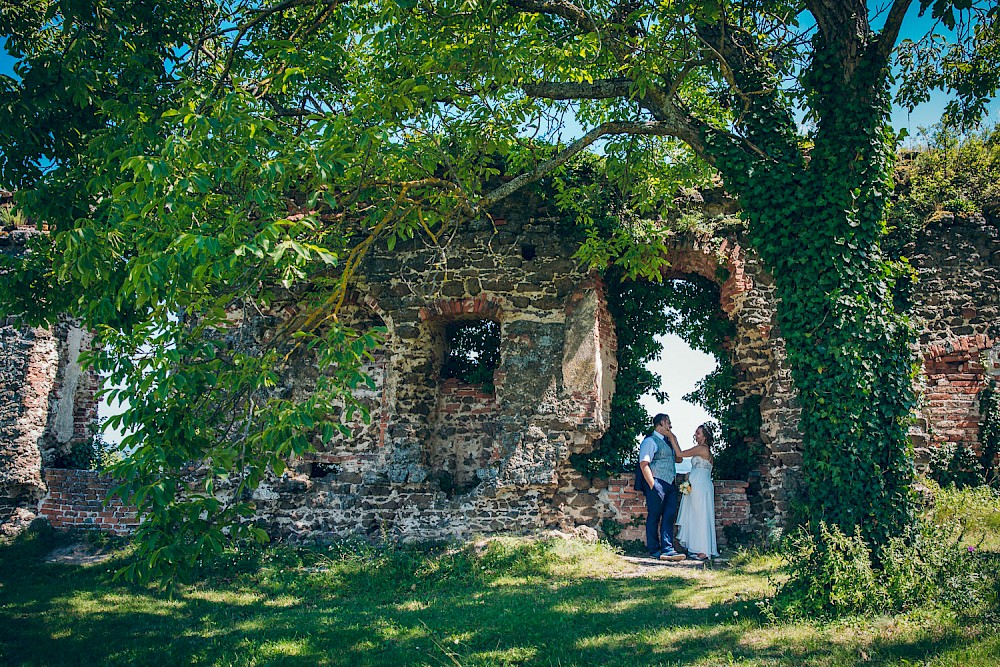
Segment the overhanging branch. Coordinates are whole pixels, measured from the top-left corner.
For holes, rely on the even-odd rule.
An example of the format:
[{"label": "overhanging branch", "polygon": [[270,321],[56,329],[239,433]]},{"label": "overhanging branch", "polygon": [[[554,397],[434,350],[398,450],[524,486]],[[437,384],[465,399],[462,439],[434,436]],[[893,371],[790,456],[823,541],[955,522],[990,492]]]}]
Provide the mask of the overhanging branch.
[{"label": "overhanging branch", "polygon": [[540,179],[564,164],[573,157],[602,137],[622,134],[664,136],[677,136],[678,128],[659,122],[642,122],[612,121],[601,124],[534,169],[519,176],[490,192],[477,202],[477,208],[481,209],[490,207],[523,187]]},{"label": "overhanging branch", "polygon": [[879,66],[886,66],[898,38],[903,20],[912,0],[894,0],[884,25],[877,41],[875,55]]},{"label": "overhanging branch", "polygon": [[558,100],[583,99],[605,99],[629,96],[632,83],[629,79],[608,79],[606,80],[598,80],[591,83],[555,82],[538,82],[524,85],[522,89],[527,96],[531,97]]},{"label": "overhanging branch", "polygon": [[558,16],[567,20],[579,27],[590,32],[597,32],[597,25],[585,10],[566,0],[508,0],[507,4],[511,7],[523,11]]}]

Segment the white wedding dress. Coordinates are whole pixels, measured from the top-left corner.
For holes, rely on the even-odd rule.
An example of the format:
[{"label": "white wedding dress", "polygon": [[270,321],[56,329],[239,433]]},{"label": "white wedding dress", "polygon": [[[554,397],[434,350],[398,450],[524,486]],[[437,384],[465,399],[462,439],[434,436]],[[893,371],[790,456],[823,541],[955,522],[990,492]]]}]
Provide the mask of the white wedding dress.
[{"label": "white wedding dress", "polygon": [[682,497],[677,523],[678,527],[676,537],[691,555],[703,553],[711,557],[719,555],[717,547],[714,507],[714,486],[711,473],[713,464],[698,455],[691,458],[692,468],[688,479],[692,488],[690,493]]}]

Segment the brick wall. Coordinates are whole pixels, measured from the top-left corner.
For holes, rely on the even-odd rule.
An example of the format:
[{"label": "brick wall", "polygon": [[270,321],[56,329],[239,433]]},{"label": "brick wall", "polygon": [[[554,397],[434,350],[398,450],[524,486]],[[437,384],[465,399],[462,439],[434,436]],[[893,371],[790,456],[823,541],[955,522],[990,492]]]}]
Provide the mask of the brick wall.
[{"label": "brick wall", "polygon": [[911,433],[919,461],[926,463],[931,449],[945,443],[966,445],[978,451],[980,422],[978,394],[991,376],[997,377],[996,365],[1000,351],[1000,234],[995,221],[989,221],[979,214],[959,215],[939,210],[927,220],[923,231],[905,252],[920,275],[914,299],[915,321],[919,324],[925,383],[924,401]]},{"label": "brick wall", "polygon": [[981,415],[978,402],[979,394],[985,386],[988,374],[982,363],[983,352],[989,349],[992,342],[987,336],[978,335],[959,338],[946,345],[930,345],[926,351],[924,358],[924,368],[926,379],[925,406],[922,413],[927,422],[931,446],[943,443],[962,444],[967,445],[978,451]]},{"label": "brick wall", "polygon": [[[609,502],[619,515],[616,520],[626,526],[619,538],[625,540],[645,540],[645,527],[646,511],[645,500],[641,494],[633,489],[634,477],[630,475],[622,475],[609,480],[608,493]],[[736,480],[715,480],[715,511],[717,542],[720,547],[725,546],[727,542],[723,528],[728,525],[736,525],[749,529],[751,521],[749,500],[747,496],[748,482]]]},{"label": "brick wall", "polygon": [[46,518],[55,528],[71,528],[100,530],[122,536],[133,531],[138,522],[136,508],[124,506],[119,498],[113,498],[105,504],[108,494],[117,485],[114,479],[94,471],[86,470],[45,469],[44,478],[49,490],[41,502],[38,514]]}]

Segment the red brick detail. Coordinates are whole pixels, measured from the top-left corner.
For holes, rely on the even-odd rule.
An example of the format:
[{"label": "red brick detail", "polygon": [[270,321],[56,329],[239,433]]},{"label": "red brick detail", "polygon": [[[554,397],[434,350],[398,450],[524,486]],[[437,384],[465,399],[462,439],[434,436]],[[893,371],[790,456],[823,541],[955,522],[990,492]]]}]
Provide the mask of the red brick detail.
[{"label": "red brick detail", "polygon": [[136,508],[124,505],[118,497],[109,497],[110,491],[118,485],[117,481],[96,471],[59,469],[44,470],[44,478],[49,490],[48,494],[41,501],[38,514],[44,517],[56,528],[75,528],[99,530],[119,535],[132,533],[139,522]]},{"label": "red brick detail", "polygon": [[924,412],[927,422],[931,446],[946,443],[965,445],[978,452],[980,423],[978,395],[987,382],[987,371],[981,363],[981,354],[998,342],[987,335],[979,334],[959,338],[928,346],[924,355],[924,369],[927,382]]},{"label": "red brick detail", "polygon": [[465,299],[446,299],[438,301],[420,309],[419,316],[423,321],[443,319],[447,320],[474,317],[498,321],[502,320],[502,309],[499,304],[483,296]]},{"label": "red brick detail", "polygon": [[665,274],[667,278],[683,276],[685,274],[696,274],[717,282],[720,268],[724,268],[728,274],[727,278],[720,286],[720,306],[727,315],[731,316],[735,310],[737,297],[752,288],[751,278],[745,273],[746,251],[737,244],[725,239],[719,247],[715,248],[708,244],[697,244],[693,247],[674,247],[669,249],[667,255],[670,265]]},{"label": "red brick detail", "polygon": [[[720,547],[727,545],[723,528],[728,525],[736,525],[749,529],[751,521],[750,504],[747,494],[749,482],[738,480],[715,480],[715,513],[717,540]],[[645,540],[644,525],[646,514],[646,508],[644,496],[633,489],[634,479],[632,475],[622,475],[610,479],[608,485],[608,497],[611,505],[618,514],[617,521],[627,526],[620,538]]]},{"label": "red brick detail", "polygon": [[937,360],[961,360],[978,359],[979,354],[997,344],[998,340],[983,334],[972,335],[946,341],[942,343],[929,345],[924,352],[925,365],[928,361]]}]

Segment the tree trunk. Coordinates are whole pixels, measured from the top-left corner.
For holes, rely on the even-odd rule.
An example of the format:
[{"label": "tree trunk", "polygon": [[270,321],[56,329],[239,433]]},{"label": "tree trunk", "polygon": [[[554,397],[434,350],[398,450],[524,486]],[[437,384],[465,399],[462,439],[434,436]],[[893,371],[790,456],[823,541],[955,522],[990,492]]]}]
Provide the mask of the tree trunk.
[{"label": "tree trunk", "polygon": [[830,46],[821,34],[815,38],[815,57],[804,81],[818,120],[813,145],[807,156],[796,144],[793,122],[777,102],[759,101],[747,133],[772,159],[751,158],[734,147],[720,149],[718,165],[730,188],[740,193],[752,243],[774,275],[779,299],[778,320],[802,406],[803,460],[796,515],[803,521],[836,523],[849,532],[857,525],[872,543],[882,544],[912,521],[912,453],[906,432],[915,401],[912,382],[916,366],[910,349],[915,336],[906,318],[895,311],[892,297],[894,269],[881,250],[894,144],[887,126],[886,73],[877,58],[866,58],[864,44],[856,50],[860,57],[844,58],[843,44]]}]

